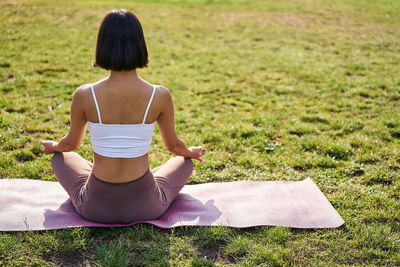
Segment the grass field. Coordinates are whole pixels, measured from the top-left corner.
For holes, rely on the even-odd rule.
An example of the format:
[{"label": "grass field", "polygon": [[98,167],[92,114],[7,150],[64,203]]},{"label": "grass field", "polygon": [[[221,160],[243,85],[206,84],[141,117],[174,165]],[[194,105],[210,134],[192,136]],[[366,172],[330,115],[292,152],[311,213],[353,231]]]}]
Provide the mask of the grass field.
[{"label": "grass field", "polygon": [[[184,227],[166,231],[146,224],[118,229],[82,229],[36,232],[0,233],[0,266],[31,266],[95,264],[105,266],[156,265],[185,265],[202,266],[225,265],[400,265],[400,2],[395,0],[311,0],[267,1],[238,0],[224,1],[202,0],[180,1],[15,1],[1,0],[0,8],[0,178],[25,178],[55,181],[50,165],[50,157],[41,152],[41,139],[60,139],[68,131],[70,103],[73,91],[82,84],[94,82],[108,73],[92,67],[98,26],[104,15],[113,8],[126,8],[136,13],[143,25],[152,65],[138,73],[148,81],[168,87],[173,95],[176,111],[177,132],[188,145],[203,145],[205,149],[204,162],[195,164],[195,173],[189,183],[198,183],[243,180],[301,180],[310,176],[347,223],[338,229],[300,230],[278,227],[260,227],[240,230],[222,227]],[[150,155],[152,168],[172,157],[163,146],[157,130]],[[93,157],[88,134],[78,152],[90,161]]]}]

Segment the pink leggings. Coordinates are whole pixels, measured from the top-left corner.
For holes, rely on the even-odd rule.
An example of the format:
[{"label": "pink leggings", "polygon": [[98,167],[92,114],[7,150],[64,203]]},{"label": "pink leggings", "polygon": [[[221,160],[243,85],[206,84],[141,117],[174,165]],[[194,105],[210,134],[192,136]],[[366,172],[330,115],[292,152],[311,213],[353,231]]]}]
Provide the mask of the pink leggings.
[{"label": "pink leggings", "polygon": [[154,219],[160,216],[164,213],[186,183],[190,176],[193,170],[193,165],[192,160],[181,157],[174,157],[152,171],[148,170],[144,175],[137,179],[129,182],[117,183],[108,182],[98,179],[95,175],[91,173],[92,167],[92,163],[84,159],[75,152],[66,152],[62,153],[55,153],[51,161],[52,166],[55,176],[69,195],[72,202],[79,214],[87,220],[104,223],[129,223],[137,221]]}]

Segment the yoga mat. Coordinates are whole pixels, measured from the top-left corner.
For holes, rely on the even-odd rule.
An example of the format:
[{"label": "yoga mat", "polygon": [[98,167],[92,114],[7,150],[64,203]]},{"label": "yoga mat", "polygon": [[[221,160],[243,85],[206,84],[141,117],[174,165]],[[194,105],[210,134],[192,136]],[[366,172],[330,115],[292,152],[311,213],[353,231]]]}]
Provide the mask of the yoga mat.
[{"label": "yoga mat", "polygon": [[[249,181],[243,181],[186,185],[166,212],[160,218],[141,222],[152,224],[164,228],[170,228],[180,226],[213,226],[222,225],[230,227],[242,228],[265,225],[272,226],[283,226],[297,228],[332,228],[341,226],[344,221],[311,179],[308,178],[302,181],[265,181],[261,182]],[[114,227],[129,226],[125,224],[104,224],[87,221],[80,216],[72,205],[67,194],[58,182],[54,182],[26,179],[0,179],[0,231],[21,231],[55,229],[78,227]]]}]

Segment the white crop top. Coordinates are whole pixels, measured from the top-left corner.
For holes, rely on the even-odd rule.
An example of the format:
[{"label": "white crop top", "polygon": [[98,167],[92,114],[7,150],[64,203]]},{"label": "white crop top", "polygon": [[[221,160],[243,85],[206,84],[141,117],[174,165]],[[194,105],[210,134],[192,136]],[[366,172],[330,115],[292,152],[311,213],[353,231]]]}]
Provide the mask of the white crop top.
[{"label": "white crop top", "polygon": [[92,94],[98,115],[99,123],[88,122],[88,126],[91,138],[92,146],[94,152],[105,157],[118,158],[132,158],[139,157],[148,153],[151,144],[152,136],[154,132],[155,123],[145,124],[146,118],[154,96],[156,89],[153,85],[153,91],[145,112],[143,120],[141,124],[102,124],[100,111],[92,83],[91,88]]}]

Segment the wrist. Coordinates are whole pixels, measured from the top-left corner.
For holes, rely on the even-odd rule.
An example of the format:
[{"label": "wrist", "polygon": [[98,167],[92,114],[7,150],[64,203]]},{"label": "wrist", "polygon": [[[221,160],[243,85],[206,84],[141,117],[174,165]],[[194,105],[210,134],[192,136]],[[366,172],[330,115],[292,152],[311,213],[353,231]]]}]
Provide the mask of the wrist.
[{"label": "wrist", "polygon": [[58,149],[58,144],[60,143],[55,142],[53,143],[51,148],[53,153],[55,152],[59,152]]}]

